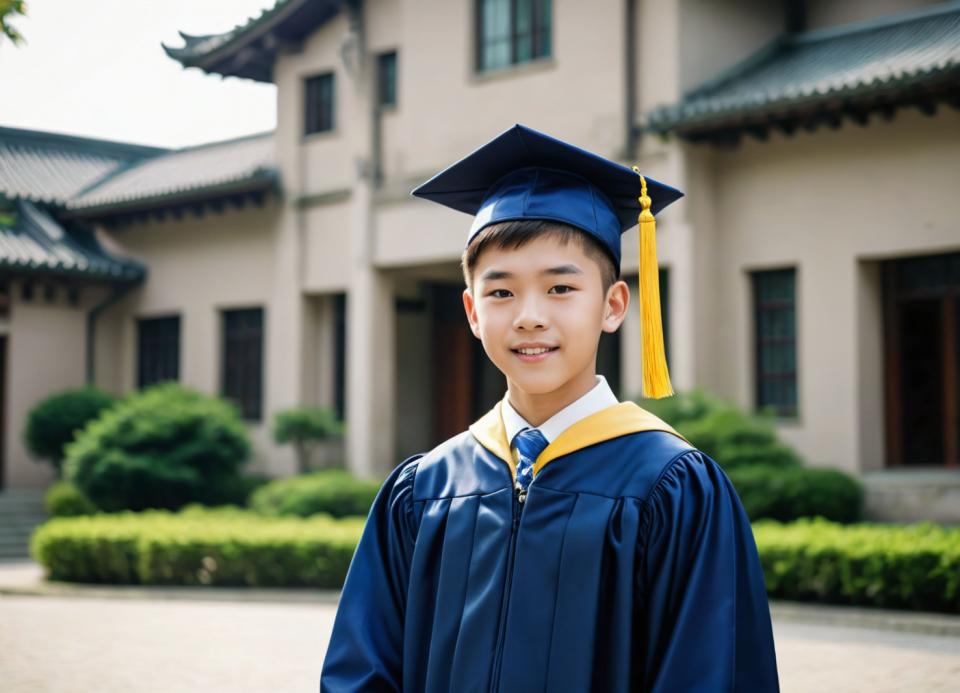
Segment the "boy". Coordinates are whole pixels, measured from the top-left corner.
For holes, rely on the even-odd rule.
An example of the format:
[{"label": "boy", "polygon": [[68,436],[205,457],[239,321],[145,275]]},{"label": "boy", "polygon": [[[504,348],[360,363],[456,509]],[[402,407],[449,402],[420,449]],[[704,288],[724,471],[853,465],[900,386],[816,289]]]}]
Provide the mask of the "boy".
[{"label": "boy", "polygon": [[467,431],[395,467],[378,494],[347,575],[321,677],[320,692],[361,691],[564,691],[747,691],[761,693],[778,690],[775,654],[764,581],[750,525],[733,487],[718,465],[660,420],[631,402],[619,403],[595,366],[599,334],[616,330],[626,316],[630,290],[619,277],[620,235],[640,218],[645,390],[648,397],[669,394],[660,327],[652,214],[682,194],[596,155],[517,125],[419,187],[414,194],[475,215],[462,263],[467,284],[463,300],[470,327],[507,381],[507,396]]}]

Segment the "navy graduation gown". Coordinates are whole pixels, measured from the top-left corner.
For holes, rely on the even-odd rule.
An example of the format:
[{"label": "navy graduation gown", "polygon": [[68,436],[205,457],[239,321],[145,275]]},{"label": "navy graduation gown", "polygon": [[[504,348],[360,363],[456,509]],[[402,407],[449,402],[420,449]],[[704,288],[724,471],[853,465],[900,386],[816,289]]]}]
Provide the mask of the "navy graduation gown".
[{"label": "navy graduation gown", "polygon": [[424,455],[404,460],[386,479],[372,507],[345,582],[321,676],[320,693],[391,691],[619,692],[738,691],[761,693],[779,690],[771,623],[763,576],[749,521],[728,478],[717,464],[656,417],[629,401],[588,416],[565,431],[539,456],[525,502],[520,503],[511,485],[515,473],[498,406],[469,429]]}]

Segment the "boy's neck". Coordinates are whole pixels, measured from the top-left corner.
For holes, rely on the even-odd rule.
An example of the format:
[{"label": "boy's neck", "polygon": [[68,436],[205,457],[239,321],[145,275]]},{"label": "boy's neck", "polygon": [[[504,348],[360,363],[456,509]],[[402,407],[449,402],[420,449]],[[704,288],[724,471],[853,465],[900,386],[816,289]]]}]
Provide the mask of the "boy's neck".
[{"label": "boy's neck", "polygon": [[537,427],[590,391],[597,384],[595,368],[589,368],[565,383],[559,388],[548,393],[540,393],[534,394],[523,391],[508,380],[508,396],[511,406],[532,426]]}]

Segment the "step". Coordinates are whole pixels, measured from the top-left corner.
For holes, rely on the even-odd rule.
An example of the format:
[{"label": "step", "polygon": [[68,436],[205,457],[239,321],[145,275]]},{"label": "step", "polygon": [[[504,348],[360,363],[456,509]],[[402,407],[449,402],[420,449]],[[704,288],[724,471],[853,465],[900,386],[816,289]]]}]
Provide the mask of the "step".
[{"label": "step", "polygon": [[18,506],[8,505],[0,505],[0,517],[19,514],[28,514],[32,515],[37,514],[46,514],[46,507],[42,504],[23,504]]}]

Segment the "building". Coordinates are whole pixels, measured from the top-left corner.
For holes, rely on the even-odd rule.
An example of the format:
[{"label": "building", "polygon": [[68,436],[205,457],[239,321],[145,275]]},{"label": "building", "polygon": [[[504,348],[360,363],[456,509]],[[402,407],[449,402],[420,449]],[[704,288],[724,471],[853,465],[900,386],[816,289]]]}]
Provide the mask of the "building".
[{"label": "building", "polygon": [[[57,223],[93,228],[105,254],[134,260],[146,277],[122,289],[83,285],[73,306],[45,299],[56,274],[13,272],[7,280],[6,484],[43,485],[45,470],[27,461],[17,436],[24,411],[41,392],[80,383],[91,368],[95,382],[118,392],[167,376],[241,401],[257,444],[256,468],[278,474],[293,470],[292,456],[271,446],[267,429],[271,412],[302,402],[336,406],[349,424],[344,454],[357,472],[382,474],[402,459],[462,429],[502,394],[503,384],[464,325],[458,260],[469,221],[466,216],[408,197],[413,186],[518,121],[640,168],[686,191],[688,197],[661,214],[658,241],[672,380],[681,389],[699,385],[751,408],[773,406],[781,434],[811,462],[864,475],[875,498],[904,487],[912,494],[897,516],[947,517],[960,499],[960,307],[960,202],[952,189],[960,139],[960,2],[795,0],[629,0],[577,3],[572,0],[353,0],[284,0],[220,36],[189,36],[166,53],[188,68],[277,84],[278,125],[274,134],[172,152],[126,152],[121,145],[87,142],[116,164],[41,205]],[[604,341],[600,365],[624,398],[640,394],[639,322],[632,314],[619,334]],[[60,373],[28,378],[52,358],[31,347],[43,333],[71,355]],[[637,240],[624,234],[624,273],[635,285]],[[3,189],[16,204],[37,203],[16,193],[17,175]],[[115,297],[93,314],[98,290]],[[80,353],[95,354],[86,371]]]}]

